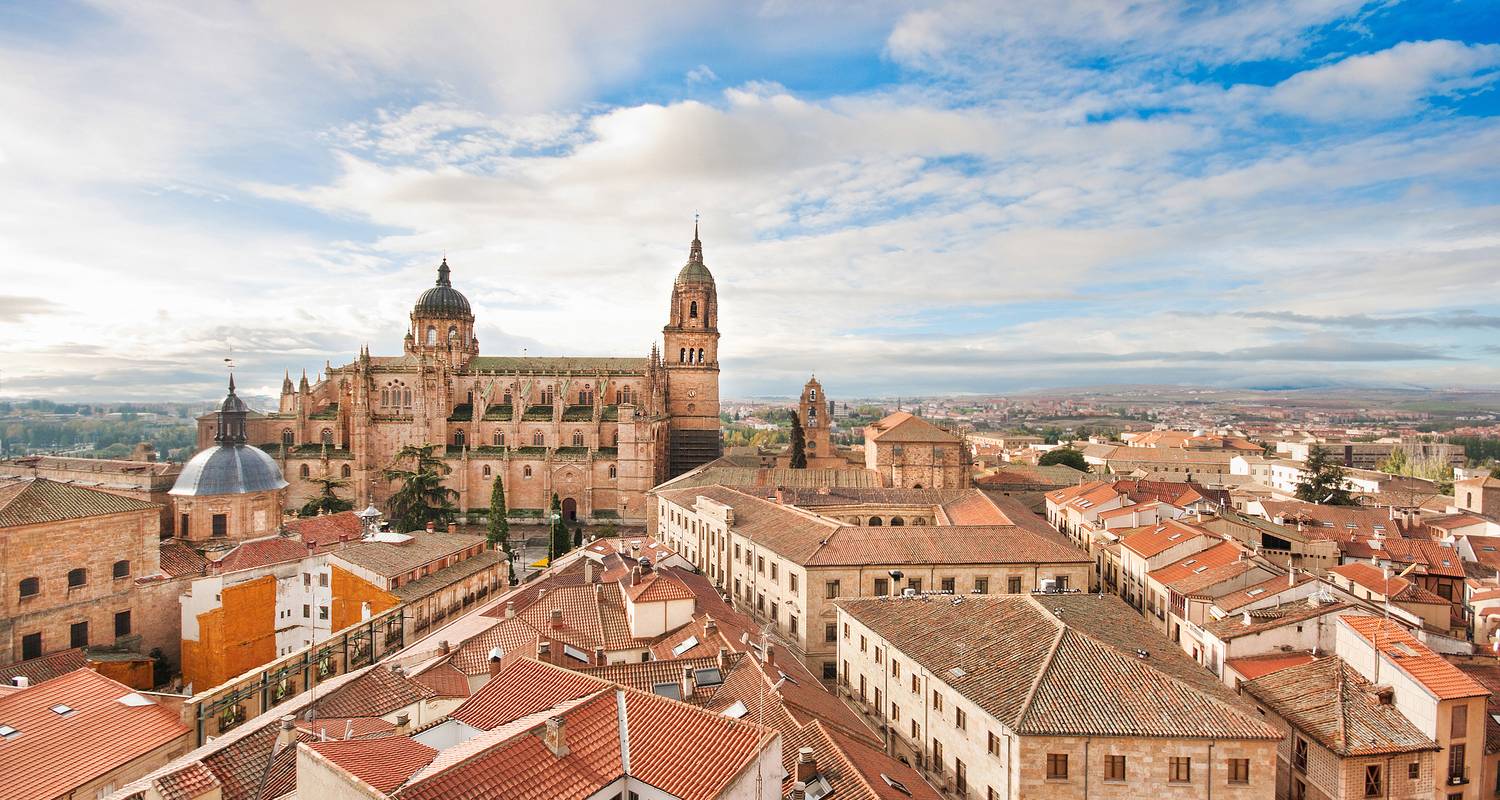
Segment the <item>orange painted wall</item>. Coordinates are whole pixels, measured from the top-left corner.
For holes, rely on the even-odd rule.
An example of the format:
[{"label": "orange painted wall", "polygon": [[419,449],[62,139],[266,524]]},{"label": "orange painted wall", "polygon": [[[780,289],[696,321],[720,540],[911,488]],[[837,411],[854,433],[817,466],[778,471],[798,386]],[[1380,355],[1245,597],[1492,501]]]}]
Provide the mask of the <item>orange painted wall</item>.
[{"label": "orange painted wall", "polygon": [[135,689],[149,691],[154,688],[154,668],[151,659],[130,661],[102,661],[91,663],[93,669],[103,675]]},{"label": "orange painted wall", "polygon": [[400,604],[400,600],[394,595],[336,566],[332,566],[331,591],[332,595],[331,630],[338,631],[362,621],[362,603],[369,603],[371,617]]},{"label": "orange painted wall", "polygon": [[199,615],[199,641],[182,641],[182,669],[184,681],[191,682],[195,691],[204,691],[276,658],[275,621],[276,599],[276,580],[274,576],[266,576],[225,588],[221,593],[221,607]]}]

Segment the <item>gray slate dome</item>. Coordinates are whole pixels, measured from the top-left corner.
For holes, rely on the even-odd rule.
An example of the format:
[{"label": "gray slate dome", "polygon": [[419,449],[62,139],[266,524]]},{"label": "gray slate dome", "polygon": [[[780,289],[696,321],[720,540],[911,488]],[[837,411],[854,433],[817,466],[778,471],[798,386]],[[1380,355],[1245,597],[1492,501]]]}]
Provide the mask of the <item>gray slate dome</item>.
[{"label": "gray slate dome", "polygon": [[470,303],[463,294],[452,287],[450,276],[451,271],[444,258],[439,268],[436,285],[420,294],[414,309],[414,315],[418,317],[448,319],[472,319]]},{"label": "gray slate dome", "polygon": [[274,459],[262,450],[248,444],[225,444],[212,447],[199,452],[185,465],[169,494],[180,496],[199,496],[254,493],[278,490],[288,485]]},{"label": "gray slate dome", "polygon": [[704,284],[713,285],[715,280],[703,261],[702,244],[698,236],[698,228],[695,222],[694,238],[691,244],[689,260],[680,271],[674,281],[674,285],[695,284]]}]

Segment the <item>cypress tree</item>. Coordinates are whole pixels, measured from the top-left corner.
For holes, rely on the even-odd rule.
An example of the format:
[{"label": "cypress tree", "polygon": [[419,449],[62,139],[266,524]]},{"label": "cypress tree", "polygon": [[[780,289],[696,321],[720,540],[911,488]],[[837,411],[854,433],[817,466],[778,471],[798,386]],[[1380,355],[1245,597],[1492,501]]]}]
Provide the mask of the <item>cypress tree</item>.
[{"label": "cypress tree", "polygon": [[799,415],[796,411],[792,411],[791,415],[792,429],[791,427],[790,446],[791,455],[790,462],[790,467],[796,469],[806,469],[805,436]]}]

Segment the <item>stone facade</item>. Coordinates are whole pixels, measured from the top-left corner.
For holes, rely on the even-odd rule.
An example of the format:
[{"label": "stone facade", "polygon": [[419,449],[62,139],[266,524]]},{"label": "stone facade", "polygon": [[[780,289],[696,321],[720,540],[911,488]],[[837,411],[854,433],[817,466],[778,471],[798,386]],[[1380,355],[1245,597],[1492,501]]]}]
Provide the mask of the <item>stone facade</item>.
[{"label": "stone facade", "polygon": [[[645,519],[645,492],[658,483],[717,457],[720,453],[716,290],[695,234],[689,261],[674,281],[663,348],[643,358],[501,357],[482,355],[467,300],[452,287],[447,261],[440,266],[438,284],[422,296],[412,313],[402,355],[374,356],[364,349],[352,363],[333,368],[313,382],[304,374],[296,387],[287,375],[277,410],[247,419],[248,440],[275,456],[291,486],[287,504],[298,506],[318,493],[318,477],[347,479],[355,505],[383,502],[395,487],[379,477],[404,445],[441,445],[461,511],[482,513],[488,505],[493,480],[503,479],[509,510],[518,518],[543,516],[555,492],[568,519]],[[199,418],[199,445],[206,448],[214,436],[215,417]]]},{"label": "stone facade", "polygon": [[966,488],[971,478],[966,447],[962,437],[906,412],[897,412],[865,427],[865,468],[878,472],[885,486],[901,488]]},{"label": "stone facade", "polygon": [[158,504],[161,508],[163,537],[172,535],[174,527],[168,493],[182,468],[182,464],[154,461],[154,450],[150,460],[113,460],[44,455],[32,455],[0,461],[0,480],[7,479],[45,478]]}]

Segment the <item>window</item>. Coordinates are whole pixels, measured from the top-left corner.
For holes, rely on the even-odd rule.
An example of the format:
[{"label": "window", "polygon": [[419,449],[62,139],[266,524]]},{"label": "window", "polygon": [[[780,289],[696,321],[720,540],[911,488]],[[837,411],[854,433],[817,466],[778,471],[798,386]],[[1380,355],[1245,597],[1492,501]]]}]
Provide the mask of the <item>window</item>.
[{"label": "window", "polygon": [[1191,782],[1191,757],[1171,757],[1169,760],[1169,782],[1176,783],[1187,783]]},{"label": "window", "polygon": [[325,428],[321,430],[320,435],[321,444],[325,446],[332,447],[334,444],[333,430],[329,428]]},{"label": "window", "polygon": [[1106,755],[1106,770],[1105,779],[1112,781],[1126,781],[1126,756],[1122,755]]},{"label": "window", "polygon": [[1448,773],[1450,781],[1456,780],[1461,781],[1465,778],[1465,761],[1466,749],[1464,744],[1450,744],[1449,753],[1449,764]]},{"label": "window", "polygon": [[302,464],[299,469],[299,474],[301,478],[306,479],[310,477],[310,467],[306,464]]},{"label": "window", "polygon": [[70,647],[74,648],[87,647],[89,643],[89,625],[87,621],[73,623],[70,627]]},{"label": "window", "polygon": [[885,578],[877,578],[874,582],[874,594],[877,596],[885,596],[889,595],[889,580]]},{"label": "window", "polygon": [[920,740],[920,726],[917,720],[912,720],[911,725],[911,736],[913,740]]},{"label": "window", "polygon": [[1299,771],[1306,772],[1307,768],[1308,748],[1308,744],[1306,740],[1294,736],[1294,740],[1292,760],[1293,767]]},{"label": "window", "polygon": [[830,599],[838,598],[840,590],[840,580],[832,580],[825,583],[825,596]]},{"label": "window", "polygon": [[19,595],[21,599],[38,595],[40,590],[39,578],[35,577],[23,578],[19,583]]},{"label": "window", "polygon": [[837,677],[837,663],[829,661],[822,664],[822,676],[824,680],[835,680]]},{"label": "window", "polygon": [[67,575],[67,584],[70,589],[83,586],[87,581],[87,571],[83,568],[76,568],[69,571]]},{"label": "window", "polygon": [[794,635],[797,633],[798,619],[794,614],[788,614],[788,632]]},{"label": "window", "polygon": [[1299,778],[1294,777],[1292,780],[1292,790],[1290,796],[1290,800],[1306,800],[1306,783]]},{"label": "window", "polygon": [[575,430],[572,435],[572,447],[582,447],[585,445],[583,432]]},{"label": "window", "polygon": [[319,572],[319,587],[329,587],[329,574]]},{"label": "window", "polygon": [[1022,590],[1022,581],[1020,577],[1009,577],[1007,580],[1007,592],[1011,594],[1020,594]]},{"label": "window", "polygon": [[352,471],[350,466],[346,464],[341,467],[340,473],[341,477],[346,478],[350,478],[352,475]]},{"label": "window", "polygon": [[453,441],[454,447],[463,447],[466,442],[466,437],[464,431],[454,431]]},{"label": "window", "polygon": [[1249,759],[1245,758],[1228,758],[1229,776],[1229,783],[1234,784],[1248,784],[1249,780],[1250,764]]},{"label": "window", "polygon": [[825,623],[825,642],[834,642],[837,638],[837,627],[836,623]]},{"label": "window", "polygon": [[1375,764],[1366,765],[1364,780],[1364,797],[1380,797],[1383,793],[1382,787],[1383,783],[1382,780],[1381,765]]},{"label": "window", "polygon": [[1450,724],[1450,738],[1459,739],[1466,737],[1467,721],[1467,706],[1457,705],[1451,709]]},{"label": "window", "polygon": [[527,480],[531,479],[533,475],[532,467],[529,465],[523,467],[523,472],[522,477]]},{"label": "window", "polygon": [[1046,778],[1053,780],[1065,780],[1068,776],[1068,754],[1048,753],[1046,759]]},{"label": "window", "polygon": [[28,634],[22,636],[22,649],[21,660],[27,660],[37,658],[42,655],[42,634],[39,632]]},{"label": "window", "polygon": [[962,797],[967,797],[967,783],[966,766],[963,761],[959,759],[955,759],[955,787],[959,795]]},{"label": "window", "polygon": [[789,573],[788,578],[790,591],[795,594],[799,592],[799,577],[794,573]]},{"label": "window", "polygon": [[932,708],[937,711],[941,711],[943,707],[941,694],[934,690],[932,693]]},{"label": "window", "polygon": [[966,730],[966,712],[961,708],[956,707],[955,711],[956,715],[955,723],[955,727],[960,730]]},{"label": "window", "polygon": [[867,648],[868,641],[866,636],[861,635],[860,640],[860,649],[861,653],[866,652]]},{"label": "window", "polygon": [[763,556],[756,556],[757,568],[757,573],[764,575],[765,573],[765,560]]},{"label": "window", "polygon": [[952,593],[955,591],[956,579],[951,577],[946,577],[941,579],[941,591],[948,593]]},{"label": "window", "polygon": [[1055,578],[1056,591],[1061,592],[1066,592],[1068,589],[1068,576],[1064,575],[1057,575]]},{"label": "window", "polygon": [[116,638],[127,636],[131,633],[131,612],[128,610],[117,612],[114,616],[114,634]]},{"label": "window", "polygon": [[987,737],[987,751],[989,755],[999,757],[1001,753],[1001,741],[999,737],[992,732],[988,732]]},{"label": "window", "polygon": [[935,736],[932,741],[932,758],[934,767],[940,769],[943,762],[943,748],[941,743]]},{"label": "window", "polygon": [[309,604],[303,604],[303,618],[310,618],[311,614],[311,608]]},{"label": "window", "polygon": [[[212,536],[219,538],[227,537],[227,514],[214,514],[212,517]],[[303,477],[307,476],[308,467],[304,464],[302,467]]]},{"label": "window", "polygon": [[549,386],[542,389],[540,400],[540,405],[553,405],[555,397],[555,387]]},{"label": "window", "polygon": [[484,465],[482,469],[482,474],[483,478],[488,479],[492,477],[492,469],[490,465]]},{"label": "window", "polygon": [[698,304],[696,300],[690,303],[689,317],[695,320],[698,316]]},{"label": "window", "polygon": [[303,573],[302,575],[304,587],[311,587],[311,573]]},{"label": "window", "polygon": [[114,579],[127,578],[130,576],[130,562],[127,560],[120,560],[113,563],[112,570],[112,575]]},{"label": "window", "polygon": [[533,446],[540,447],[545,447],[545,437],[542,431],[535,431],[533,435]]},{"label": "window", "polygon": [[920,678],[919,674],[914,672],[911,676],[911,691],[915,694],[920,694],[921,690],[920,685]]},{"label": "window", "polygon": [[908,587],[915,593],[922,593],[922,580],[919,578],[912,578],[908,580]]},{"label": "window", "polygon": [[989,594],[989,583],[988,578],[976,578],[974,581],[974,585],[973,592],[976,594]]},{"label": "window", "polygon": [[324,605],[319,605],[319,620],[328,620],[329,616],[329,610],[328,606]]},{"label": "window", "polygon": [[[1411,762],[1408,767],[1408,774],[1409,780],[1416,781],[1420,779],[1421,775],[1421,767],[1420,762]],[[1497,776],[1497,782],[1500,782],[1500,776]],[[1496,794],[1500,794],[1499,790]]]},{"label": "window", "polygon": [[494,431],[492,435],[492,444],[496,447],[503,446],[505,442],[504,433],[500,431]]},{"label": "window", "polygon": [[612,480],[617,479],[617,465],[611,464],[608,468],[608,478]]}]

